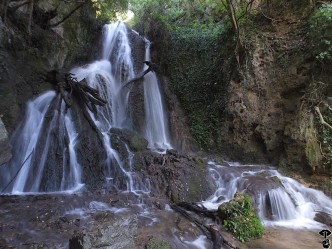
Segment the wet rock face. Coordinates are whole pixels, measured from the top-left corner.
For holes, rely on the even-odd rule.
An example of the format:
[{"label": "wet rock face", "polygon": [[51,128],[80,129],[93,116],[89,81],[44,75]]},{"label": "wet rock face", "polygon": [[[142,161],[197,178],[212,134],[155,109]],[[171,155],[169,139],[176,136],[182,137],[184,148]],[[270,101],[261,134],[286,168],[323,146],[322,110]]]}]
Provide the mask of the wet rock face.
[{"label": "wet rock face", "polygon": [[[131,89],[129,97],[130,101],[130,112],[133,122],[133,129],[138,132],[142,133],[144,129],[144,119],[145,115],[144,100],[144,96],[143,79],[140,79],[131,84]],[[130,42],[132,50],[132,54],[134,69],[136,74],[139,75],[143,71],[144,65],[143,61],[145,61],[145,42],[144,38],[137,33],[132,30],[128,30],[128,35]]]},{"label": "wet rock face", "polygon": [[[111,137],[112,144],[112,146],[114,142],[115,147],[113,148],[121,150],[120,149],[120,141],[127,144],[128,145],[130,150],[134,152],[138,152],[146,150],[148,145],[148,141],[146,139],[135,132],[127,129],[112,128],[109,132]],[[123,154],[125,153],[120,153]]]},{"label": "wet rock face", "polygon": [[105,167],[106,153],[102,141],[100,141],[96,132],[90,125],[86,119],[81,111],[79,106],[75,105],[72,108],[73,117],[75,125],[77,129],[78,134],[76,147],[77,153],[77,158],[78,162],[81,166],[82,170],[82,182],[86,184],[89,189],[93,189],[101,187],[105,182]]},{"label": "wet rock face", "polygon": [[[30,36],[26,33],[27,16],[24,10],[25,6],[17,10],[14,15],[8,14],[6,23],[0,22],[0,91],[2,95],[0,103],[0,114],[3,114],[3,121],[10,133],[21,119],[20,115],[23,109],[25,104],[31,97],[39,94],[46,90],[51,88],[51,85],[44,80],[42,76],[45,72],[61,68],[68,68],[72,66],[76,63],[83,63],[90,59],[91,53],[93,53],[92,44],[97,44],[96,41],[99,37],[101,27],[95,21],[95,17],[92,16],[93,10],[88,3],[70,17],[66,22],[54,29],[46,29],[38,22],[40,14],[57,8],[58,16],[52,20],[54,22],[59,21],[76,6],[76,5],[57,0],[43,1],[35,2],[35,9],[38,13],[34,17]],[[0,5],[0,10],[4,5]]]},{"label": "wet rock face", "polygon": [[186,117],[179,101],[175,94],[171,91],[169,86],[170,84],[169,79],[165,77],[162,77],[160,86],[163,91],[165,97],[165,101],[167,109],[168,118],[169,118],[170,131],[172,139],[172,143],[177,150],[183,153],[189,153],[193,151],[197,151],[198,146],[197,145],[190,132],[190,127],[189,129],[188,121]]},{"label": "wet rock face", "polygon": [[172,149],[164,155],[148,151],[135,155],[134,171],[141,173],[142,177],[148,178],[151,184],[151,190],[154,195],[166,196],[168,198],[173,202],[185,201],[190,202],[200,201],[200,200],[205,199],[212,194],[212,187],[207,180],[207,170],[206,165],[202,159],[182,155]]},{"label": "wet rock face", "polygon": [[83,231],[77,232],[69,241],[69,249],[88,249],[92,248],[111,249],[129,249],[134,248],[135,243],[134,239],[137,233],[137,217],[133,215],[122,215],[124,216],[117,217],[115,216],[112,218],[107,217],[108,221],[98,224],[98,221],[94,221],[89,224],[87,228],[83,229]]},{"label": "wet rock face", "polygon": [[0,166],[10,160],[12,156],[11,151],[11,145],[9,144],[8,135],[7,131],[0,117],[0,149],[1,147],[0,154]]},{"label": "wet rock face", "polygon": [[327,213],[323,212],[317,212],[314,218],[315,221],[322,223],[330,227],[332,226],[332,216]]}]

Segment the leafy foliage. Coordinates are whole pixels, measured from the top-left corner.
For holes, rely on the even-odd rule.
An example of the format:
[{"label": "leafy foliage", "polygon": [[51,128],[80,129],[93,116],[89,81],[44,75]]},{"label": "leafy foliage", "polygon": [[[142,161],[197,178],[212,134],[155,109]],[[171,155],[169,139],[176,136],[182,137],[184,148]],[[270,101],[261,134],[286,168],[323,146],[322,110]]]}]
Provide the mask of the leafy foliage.
[{"label": "leafy foliage", "polygon": [[228,203],[223,204],[219,206],[218,211],[227,219],[224,219],[223,224],[225,228],[235,234],[238,240],[242,242],[249,240],[250,238],[261,237],[264,232],[264,228],[260,220],[257,216],[252,205],[252,201],[250,196],[244,193],[237,193],[234,199]]},{"label": "leafy foliage", "polygon": [[93,5],[96,9],[96,16],[104,20],[109,21],[114,20],[117,15],[117,13],[121,13],[127,10],[128,6],[128,0],[91,0],[91,1]]},{"label": "leafy foliage", "polygon": [[169,75],[172,89],[178,96],[189,120],[191,131],[200,148],[205,149],[214,149],[219,142],[219,129],[221,114],[224,110],[226,99],[226,85],[231,71],[230,60],[226,55],[229,50],[229,44],[225,44],[227,28],[222,20],[225,10],[223,5],[219,2],[208,0],[182,0],[178,1],[172,0],[132,0],[130,7],[134,12],[138,24],[135,28],[146,35],[153,42],[157,40],[154,44],[154,51],[158,54],[159,64],[164,70],[164,74]]},{"label": "leafy foliage", "polygon": [[[332,131],[323,126],[321,127],[322,131],[321,135],[322,139],[322,148],[325,155],[326,161],[325,159],[324,166],[325,168],[330,171],[330,176],[332,176]],[[330,110],[328,113],[324,115],[324,118],[327,123],[331,124],[332,122],[332,113]]]},{"label": "leafy foliage", "polygon": [[310,19],[310,36],[312,41],[314,54],[319,61],[332,63],[332,4],[323,4],[320,8],[315,11],[313,15]]}]

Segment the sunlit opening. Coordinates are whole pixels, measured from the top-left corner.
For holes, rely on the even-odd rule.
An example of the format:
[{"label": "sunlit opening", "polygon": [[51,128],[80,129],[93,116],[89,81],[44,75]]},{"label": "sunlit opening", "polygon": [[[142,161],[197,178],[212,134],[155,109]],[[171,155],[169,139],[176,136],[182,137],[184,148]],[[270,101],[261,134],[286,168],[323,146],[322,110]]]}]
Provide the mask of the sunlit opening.
[{"label": "sunlit opening", "polygon": [[130,10],[126,10],[128,11],[124,13],[117,12],[116,15],[117,19],[124,22],[128,22],[133,19],[134,15],[134,12]]}]

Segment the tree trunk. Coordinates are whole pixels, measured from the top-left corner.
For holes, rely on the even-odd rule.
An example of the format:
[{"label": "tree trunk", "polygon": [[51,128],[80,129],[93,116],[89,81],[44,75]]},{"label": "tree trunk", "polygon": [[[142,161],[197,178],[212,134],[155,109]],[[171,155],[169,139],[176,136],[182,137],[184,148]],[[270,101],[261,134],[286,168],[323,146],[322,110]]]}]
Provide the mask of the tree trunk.
[{"label": "tree trunk", "polygon": [[233,0],[226,0],[227,2],[227,6],[228,10],[231,20],[232,27],[236,35],[236,46],[234,51],[237,62],[238,62],[239,67],[241,63],[241,56],[243,48],[242,45],[240,38],[240,30],[238,25],[238,21],[236,17],[236,13],[235,8],[233,2]]},{"label": "tree trunk", "polygon": [[85,1],[83,2],[78,5],[71,11],[61,20],[53,24],[50,24],[49,27],[55,27],[59,25],[65,21],[73,14],[79,9],[84,6],[87,2],[88,1]]},{"label": "tree trunk", "polygon": [[237,22],[236,17],[234,6],[232,0],[226,0],[227,2],[228,11],[229,11],[231,19],[231,23],[233,28],[236,33],[238,33],[238,29],[239,30]]}]

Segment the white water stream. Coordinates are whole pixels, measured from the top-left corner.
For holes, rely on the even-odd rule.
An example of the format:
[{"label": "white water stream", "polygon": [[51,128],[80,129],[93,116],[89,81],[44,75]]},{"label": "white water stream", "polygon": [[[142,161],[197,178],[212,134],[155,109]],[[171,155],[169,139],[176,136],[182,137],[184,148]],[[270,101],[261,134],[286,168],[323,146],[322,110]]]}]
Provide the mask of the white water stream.
[{"label": "white water stream", "polygon": [[[51,189],[50,192],[57,191],[72,191],[82,188],[80,167],[76,159],[76,154],[74,150],[76,134],[75,128],[72,122],[70,111],[66,114],[65,105],[61,104],[60,108],[55,110],[52,116],[48,116],[48,110],[52,101],[58,101],[55,99],[56,93],[53,91],[48,91],[27,104],[27,109],[25,117],[23,121],[14,133],[11,140],[14,150],[14,154],[12,159],[7,165],[9,169],[1,169],[2,187],[6,186],[5,191],[9,191],[13,194],[32,193],[40,192],[44,172],[47,158],[50,152],[50,148],[53,134],[62,128],[62,134],[66,134],[69,138],[69,152],[63,151],[64,158],[63,162],[62,179],[60,179],[60,185],[58,189]],[[69,165],[65,159],[67,155],[71,158]],[[47,119],[51,119],[45,133],[45,128],[47,124]],[[41,151],[37,156],[37,148],[41,146]]]},{"label": "white water stream", "polygon": [[314,218],[317,212],[323,212],[332,215],[332,200],[321,191],[306,187],[294,179],[282,175],[276,170],[265,166],[253,165],[239,165],[241,164],[220,165],[210,162],[209,167],[210,176],[214,180],[216,188],[215,193],[202,203],[207,209],[217,209],[220,204],[233,198],[236,192],[248,192],[254,195],[254,201],[257,205],[259,210],[259,215],[265,226],[280,226],[297,229],[312,229],[316,230],[324,227],[324,225],[314,220]]},{"label": "white water stream", "polygon": [[[152,149],[161,151],[172,148],[170,141],[168,129],[168,123],[166,117],[166,113],[164,110],[163,104],[158,83],[158,79],[155,72],[150,71],[144,78],[144,100],[146,117],[145,120],[145,135],[148,140],[150,149]],[[146,48],[145,61],[151,61],[150,48],[150,42],[146,40]],[[146,64],[144,70],[148,69]]]}]

